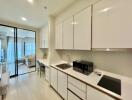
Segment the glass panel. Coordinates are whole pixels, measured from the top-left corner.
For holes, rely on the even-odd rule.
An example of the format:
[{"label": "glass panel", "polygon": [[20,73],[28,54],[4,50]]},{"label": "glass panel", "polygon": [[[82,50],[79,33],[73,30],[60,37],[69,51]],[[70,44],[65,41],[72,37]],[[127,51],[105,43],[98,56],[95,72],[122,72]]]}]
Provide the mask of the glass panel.
[{"label": "glass panel", "polygon": [[16,75],[15,60],[15,51],[14,46],[15,48],[14,39],[14,28],[7,27],[3,26],[0,26],[0,62],[3,66],[5,68],[1,68],[6,70],[8,68],[9,73],[10,71],[10,76],[15,75]]},{"label": "glass panel", "polygon": [[21,74],[33,71],[35,71],[35,66],[36,68],[35,64],[36,60],[35,59],[35,32],[21,29],[18,29],[17,32],[17,42],[18,58],[18,74]]}]

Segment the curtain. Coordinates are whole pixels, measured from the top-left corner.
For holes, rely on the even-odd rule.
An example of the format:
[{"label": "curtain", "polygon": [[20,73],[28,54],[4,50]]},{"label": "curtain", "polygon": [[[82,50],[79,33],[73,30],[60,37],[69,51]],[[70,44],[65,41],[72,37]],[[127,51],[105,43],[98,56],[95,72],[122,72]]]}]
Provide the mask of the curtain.
[{"label": "curtain", "polygon": [[24,56],[24,43],[23,38],[18,38],[17,45],[18,55],[18,59],[22,59]]},{"label": "curtain", "polygon": [[7,45],[8,43],[7,50],[7,63],[14,63],[15,62],[15,58],[14,60],[15,57],[14,46],[14,38],[13,37],[9,37],[8,41]]},{"label": "curtain", "polygon": [[0,63],[2,60],[2,53],[1,42],[1,38],[0,40]]},{"label": "curtain", "polygon": [[25,54],[26,56],[35,55],[35,43],[33,42],[26,42],[25,45]]}]

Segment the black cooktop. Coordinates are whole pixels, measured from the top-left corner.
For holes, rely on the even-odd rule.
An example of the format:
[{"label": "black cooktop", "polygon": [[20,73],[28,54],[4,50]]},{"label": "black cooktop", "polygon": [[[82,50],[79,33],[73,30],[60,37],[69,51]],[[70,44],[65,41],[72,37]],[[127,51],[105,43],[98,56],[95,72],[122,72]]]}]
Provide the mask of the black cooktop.
[{"label": "black cooktop", "polygon": [[99,82],[98,81],[98,85],[113,92],[119,95],[121,95],[121,80],[119,79],[114,78],[104,75],[103,76]]}]

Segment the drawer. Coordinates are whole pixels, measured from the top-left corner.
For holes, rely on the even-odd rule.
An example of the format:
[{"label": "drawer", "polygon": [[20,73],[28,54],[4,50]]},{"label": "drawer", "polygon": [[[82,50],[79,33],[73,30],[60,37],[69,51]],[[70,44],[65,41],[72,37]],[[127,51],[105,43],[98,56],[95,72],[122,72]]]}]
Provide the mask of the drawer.
[{"label": "drawer", "polygon": [[70,83],[68,83],[68,89],[69,89],[73,92],[78,96],[84,100],[86,100],[86,92],[85,92],[81,90],[77,87],[76,87]]},{"label": "drawer", "polygon": [[70,83],[76,87],[84,92],[86,92],[86,84],[70,76],[68,76],[68,83]]},{"label": "drawer", "polygon": [[98,99],[103,100],[117,100],[113,98],[95,89],[89,86],[87,86],[87,100],[100,100]]},{"label": "drawer", "polygon": [[70,91],[68,89],[68,100],[82,100]]}]

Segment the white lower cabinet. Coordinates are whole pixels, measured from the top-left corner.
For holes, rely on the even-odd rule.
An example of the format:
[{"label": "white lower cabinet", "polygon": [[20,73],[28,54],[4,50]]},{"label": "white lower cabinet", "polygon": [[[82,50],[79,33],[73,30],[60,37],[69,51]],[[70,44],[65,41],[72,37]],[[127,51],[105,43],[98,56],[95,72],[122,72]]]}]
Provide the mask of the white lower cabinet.
[{"label": "white lower cabinet", "polygon": [[58,93],[66,100],[67,100],[67,74],[64,73],[58,70]]},{"label": "white lower cabinet", "polygon": [[[50,67],[50,82],[51,86],[62,96],[64,100],[100,100],[98,99],[103,100],[117,100],[108,95],[92,87],[87,85],[79,80],[77,80],[77,79],[70,76],[52,67]],[[48,69],[46,69],[47,71],[46,73],[48,74]],[[47,77],[48,78],[49,76],[47,76]]]},{"label": "white lower cabinet", "polygon": [[113,98],[95,89],[89,86],[87,86],[87,100],[117,100]]},{"label": "white lower cabinet", "polygon": [[50,79],[50,70],[48,66],[46,66],[45,69],[45,78],[49,83]]},{"label": "white lower cabinet", "polygon": [[79,97],[84,100],[86,100],[86,84],[85,84],[82,82],[70,76],[68,76],[68,89],[69,89]]},{"label": "white lower cabinet", "polygon": [[51,68],[50,73],[50,83],[53,88],[57,91],[57,69],[51,67],[50,70]]},{"label": "white lower cabinet", "polygon": [[82,100],[70,91],[68,89],[68,100]]}]

